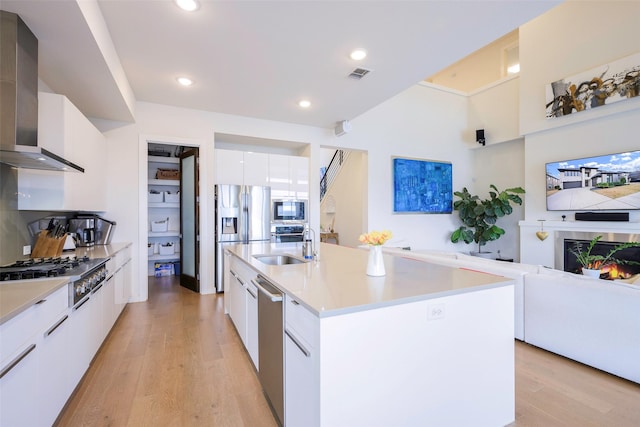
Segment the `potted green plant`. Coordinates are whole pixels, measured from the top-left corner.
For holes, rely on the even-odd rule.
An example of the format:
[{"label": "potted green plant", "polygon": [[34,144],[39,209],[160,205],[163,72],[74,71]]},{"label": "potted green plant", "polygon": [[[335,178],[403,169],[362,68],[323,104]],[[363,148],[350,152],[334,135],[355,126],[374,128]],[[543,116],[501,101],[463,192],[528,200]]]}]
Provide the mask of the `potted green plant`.
[{"label": "potted green plant", "polygon": [[479,196],[470,194],[466,187],[453,193],[459,200],[454,201],[453,208],[458,212],[462,225],[451,234],[451,242],[456,243],[463,241],[468,244],[475,242],[478,246],[478,252],[474,255],[486,256],[487,252],[482,252],[482,248],[487,242],[496,240],[505,234],[505,230],[495,225],[498,219],[512,213],[513,209],[511,203],[522,205],[522,198],[518,195],[526,192],[522,187],[510,188],[500,192],[493,183],[490,187],[489,198],[482,200]]},{"label": "potted green plant", "polygon": [[581,241],[575,242],[574,246],[568,250],[575,255],[577,261],[581,267],[583,275],[587,275],[593,277],[600,277],[603,268],[613,264],[624,265],[640,265],[640,263],[632,260],[623,260],[613,257],[616,253],[624,249],[634,247],[640,247],[640,242],[628,242],[619,244],[614,247],[605,255],[599,255],[590,253],[603,236],[599,235],[591,240],[585,250]]}]

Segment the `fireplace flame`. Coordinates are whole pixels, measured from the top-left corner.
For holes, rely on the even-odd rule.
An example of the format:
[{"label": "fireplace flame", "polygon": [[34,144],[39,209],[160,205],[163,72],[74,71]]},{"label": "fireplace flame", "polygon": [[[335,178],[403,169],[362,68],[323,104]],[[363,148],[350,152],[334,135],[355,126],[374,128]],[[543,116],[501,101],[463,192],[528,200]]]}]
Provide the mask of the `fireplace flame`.
[{"label": "fireplace flame", "polygon": [[617,264],[611,264],[606,266],[601,269],[601,273],[607,273],[609,279],[613,280],[618,279],[628,279],[634,275],[628,271],[625,271],[623,267]]}]

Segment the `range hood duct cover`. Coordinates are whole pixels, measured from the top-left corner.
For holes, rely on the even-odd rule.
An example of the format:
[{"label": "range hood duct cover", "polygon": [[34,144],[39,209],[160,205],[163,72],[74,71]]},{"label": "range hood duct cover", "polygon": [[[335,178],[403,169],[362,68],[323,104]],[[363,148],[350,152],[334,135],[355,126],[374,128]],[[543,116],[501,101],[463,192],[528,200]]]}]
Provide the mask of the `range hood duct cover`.
[{"label": "range hood duct cover", "polygon": [[18,15],[0,10],[0,56],[2,63],[0,67],[0,162],[19,168],[46,170],[84,172],[83,168],[38,146],[37,142],[38,108],[38,40]]}]

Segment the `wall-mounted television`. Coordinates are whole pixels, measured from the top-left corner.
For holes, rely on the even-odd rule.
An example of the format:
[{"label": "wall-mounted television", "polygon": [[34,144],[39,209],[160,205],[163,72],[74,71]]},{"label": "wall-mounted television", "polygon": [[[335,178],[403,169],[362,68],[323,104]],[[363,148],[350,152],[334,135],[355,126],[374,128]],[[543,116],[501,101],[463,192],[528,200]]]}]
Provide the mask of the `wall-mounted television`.
[{"label": "wall-mounted television", "polygon": [[554,211],[562,210],[571,211],[587,210],[589,211],[636,210],[640,209],[640,151],[634,151],[561,161],[546,164],[546,202],[547,210]]}]

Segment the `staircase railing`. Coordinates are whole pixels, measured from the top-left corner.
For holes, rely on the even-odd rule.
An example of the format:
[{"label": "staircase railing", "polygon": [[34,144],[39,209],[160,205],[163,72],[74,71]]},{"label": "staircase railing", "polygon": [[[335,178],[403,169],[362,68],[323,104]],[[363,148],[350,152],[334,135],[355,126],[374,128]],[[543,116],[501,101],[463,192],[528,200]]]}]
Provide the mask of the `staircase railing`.
[{"label": "staircase railing", "polygon": [[330,186],[337,175],[339,171],[342,166],[346,161],[350,153],[349,151],[343,150],[336,150],[333,157],[328,166],[320,181],[320,200],[322,201]]}]

